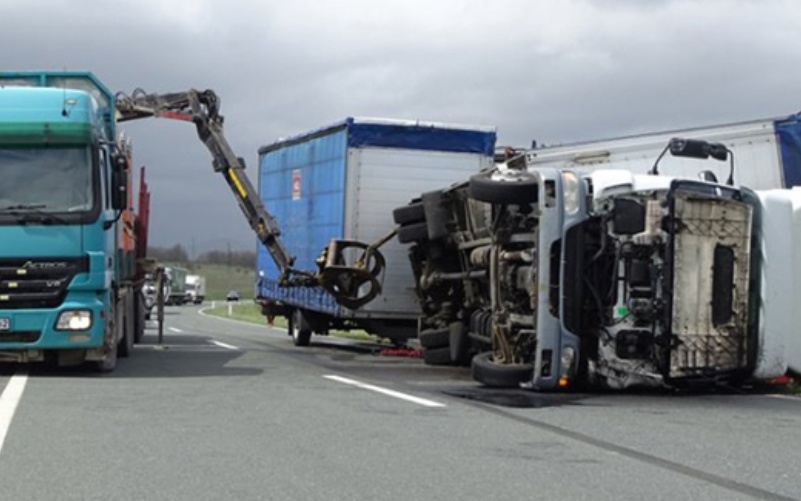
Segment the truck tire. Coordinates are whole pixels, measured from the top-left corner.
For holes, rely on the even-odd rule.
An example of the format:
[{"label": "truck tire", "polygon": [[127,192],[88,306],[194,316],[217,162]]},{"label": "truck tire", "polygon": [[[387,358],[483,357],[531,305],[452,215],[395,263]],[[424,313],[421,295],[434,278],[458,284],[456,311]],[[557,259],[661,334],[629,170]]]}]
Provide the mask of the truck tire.
[{"label": "truck tire", "polygon": [[531,380],[533,376],[533,364],[497,364],[492,361],[493,352],[482,352],[473,357],[471,364],[471,371],[473,379],[487,387],[498,388],[518,388],[519,384]]},{"label": "truck tire", "polygon": [[408,243],[427,240],[428,238],[428,228],[427,224],[424,220],[423,222],[413,223],[408,225],[402,226],[398,229],[397,237],[400,243]]},{"label": "truck tire", "polygon": [[116,343],[112,343],[112,349],[103,360],[96,361],[92,362],[93,369],[99,373],[108,373],[112,372],[116,369],[118,357],[118,349],[119,343],[114,342]]},{"label": "truck tire", "polygon": [[425,364],[437,366],[447,365],[451,365],[450,347],[433,348],[427,348],[423,349],[423,359]]},{"label": "truck tire", "polygon": [[303,317],[303,315],[300,309],[295,309],[291,315],[290,328],[290,332],[292,336],[294,345],[300,347],[309,346],[311,338],[312,331]]},{"label": "truck tire", "polygon": [[417,222],[425,220],[425,214],[422,202],[413,202],[408,205],[396,208],[393,212],[393,218],[396,224],[401,225],[406,225],[410,223]]},{"label": "truck tire", "polygon": [[447,224],[450,218],[450,214],[442,189],[422,194],[422,200],[428,232],[428,238],[432,240],[443,238],[449,235]]},{"label": "truck tire", "polygon": [[146,309],[143,296],[142,296],[141,292],[137,292],[135,297],[134,320],[134,343],[138,344],[142,342],[144,335],[146,323]]},{"label": "truck tire", "polygon": [[420,344],[423,348],[437,348],[448,347],[450,340],[450,333],[448,328],[441,328],[439,329],[427,329],[420,332],[418,336]]},{"label": "truck tire", "polygon": [[492,171],[471,175],[469,182],[469,194],[473,199],[494,204],[511,204],[522,205],[537,202],[538,198],[538,183],[536,179],[528,175],[523,175],[514,177],[510,176],[502,180],[495,180],[491,179]]},{"label": "truck tire", "polygon": [[127,358],[132,354],[134,342],[133,323],[133,305],[132,296],[126,295],[123,300],[118,303],[117,310],[118,310],[116,328],[120,330],[121,334],[118,350],[118,356],[122,358]]},{"label": "truck tire", "polygon": [[465,325],[461,322],[454,322],[449,325],[448,331],[449,335],[449,345],[452,361],[455,365],[466,366],[470,364],[470,340],[465,328]]}]

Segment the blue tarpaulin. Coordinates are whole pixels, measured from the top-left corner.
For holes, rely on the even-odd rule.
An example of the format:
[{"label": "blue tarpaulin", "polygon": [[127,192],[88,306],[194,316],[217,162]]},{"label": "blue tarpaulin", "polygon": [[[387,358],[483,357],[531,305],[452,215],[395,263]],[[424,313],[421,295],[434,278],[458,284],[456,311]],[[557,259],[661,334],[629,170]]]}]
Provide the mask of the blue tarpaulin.
[{"label": "blue tarpaulin", "polygon": [[786,119],[775,121],[775,128],[781,154],[782,165],[784,174],[785,187],[801,186],[801,124],[799,121],[799,115],[794,115]]}]

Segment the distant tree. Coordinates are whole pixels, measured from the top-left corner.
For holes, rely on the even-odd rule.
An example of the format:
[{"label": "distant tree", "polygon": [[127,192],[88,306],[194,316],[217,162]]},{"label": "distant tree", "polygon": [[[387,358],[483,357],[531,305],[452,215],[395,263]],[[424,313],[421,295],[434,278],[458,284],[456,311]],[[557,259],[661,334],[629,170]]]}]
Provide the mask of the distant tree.
[{"label": "distant tree", "polygon": [[184,247],[180,244],[177,244],[171,247],[148,247],[148,253],[149,257],[154,258],[159,261],[164,262],[180,262],[185,263],[189,261],[188,253]]},{"label": "distant tree", "polygon": [[220,264],[244,268],[243,272],[247,272],[254,269],[256,261],[256,252],[252,251],[214,250],[205,252],[199,255],[194,262],[190,261],[187,250],[179,243],[171,247],[150,247],[148,250],[148,256],[161,262],[180,263],[185,263],[188,268],[193,271],[200,268],[202,264]]},{"label": "distant tree", "polygon": [[255,251],[239,251],[213,250],[201,254],[197,259],[197,263],[220,264],[242,267],[251,270],[255,267],[256,255]]}]

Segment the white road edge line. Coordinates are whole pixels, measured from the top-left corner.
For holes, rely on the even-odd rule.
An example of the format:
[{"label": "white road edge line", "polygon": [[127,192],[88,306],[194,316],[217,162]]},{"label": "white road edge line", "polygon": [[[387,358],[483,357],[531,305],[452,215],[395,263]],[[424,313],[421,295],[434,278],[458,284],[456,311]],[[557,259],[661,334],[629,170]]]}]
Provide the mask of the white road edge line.
[{"label": "white road edge line", "polygon": [[446,407],[446,405],[438,402],[417,397],[396,391],[369,384],[364,383],[335,375],[324,375],[323,377],[327,379],[354,386],[363,389],[376,392],[427,407],[436,408],[441,408]]},{"label": "white road edge line", "polygon": [[797,397],[797,396],[781,394],[766,394],[767,397],[780,399],[785,400],[789,400],[799,402],[801,402],[801,398]]},{"label": "white road edge line", "polygon": [[180,329],[172,327],[168,327],[168,330],[178,333],[182,333],[183,331]]},{"label": "white road edge line", "polygon": [[3,445],[9,428],[22,395],[27,382],[28,377],[27,373],[17,373],[11,378],[0,396],[0,451],[2,451]]},{"label": "white road edge line", "polygon": [[211,340],[211,343],[220,347],[231,350],[238,350],[240,349],[236,346],[225,343],[215,340]]}]

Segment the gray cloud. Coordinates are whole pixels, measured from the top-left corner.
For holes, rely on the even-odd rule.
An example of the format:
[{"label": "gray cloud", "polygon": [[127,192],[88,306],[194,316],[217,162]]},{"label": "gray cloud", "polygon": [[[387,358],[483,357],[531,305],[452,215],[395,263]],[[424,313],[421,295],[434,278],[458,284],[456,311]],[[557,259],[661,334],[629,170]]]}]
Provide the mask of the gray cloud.
[{"label": "gray cloud", "polygon": [[[349,116],[407,118],[498,126],[500,143],[524,146],[534,139],[554,143],[790,114],[801,109],[796,92],[801,76],[797,47],[801,45],[801,9],[794,0],[740,1],[546,1],[502,0],[495,2],[433,0],[421,2],[347,0],[332,2],[141,0],[136,2],[92,0],[0,2],[1,65],[3,69],[87,69],[96,73],[113,90],[167,92],[193,87],[214,89],[221,96],[228,137],[236,151],[247,160],[255,181],[258,146]],[[146,164],[153,195],[153,245],[181,244],[198,249],[217,247],[253,248],[256,243],[225,183],[211,170],[209,155],[195,138],[193,127],[166,121],[145,121],[124,126],[134,141],[137,164]]]}]

